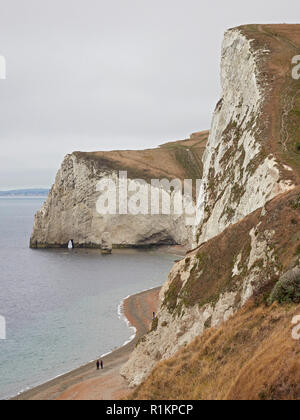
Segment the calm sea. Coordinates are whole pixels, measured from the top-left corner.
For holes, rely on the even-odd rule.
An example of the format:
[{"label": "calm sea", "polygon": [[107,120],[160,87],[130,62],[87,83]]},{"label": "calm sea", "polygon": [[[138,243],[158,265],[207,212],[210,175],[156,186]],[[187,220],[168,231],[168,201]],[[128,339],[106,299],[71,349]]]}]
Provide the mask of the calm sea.
[{"label": "calm sea", "polygon": [[0,340],[0,399],[7,398],[82,365],[122,345],[133,333],[118,316],[118,307],[123,298],[140,291],[161,285],[166,280],[175,256],[160,254],[154,251],[142,252],[125,251],[117,252],[110,256],[103,256],[97,251],[75,250],[32,250],[28,248],[34,213],[41,207],[43,199],[37,198],[11,199],[0,198],[0,315],[5,316],[7,328],[7,340]]}]

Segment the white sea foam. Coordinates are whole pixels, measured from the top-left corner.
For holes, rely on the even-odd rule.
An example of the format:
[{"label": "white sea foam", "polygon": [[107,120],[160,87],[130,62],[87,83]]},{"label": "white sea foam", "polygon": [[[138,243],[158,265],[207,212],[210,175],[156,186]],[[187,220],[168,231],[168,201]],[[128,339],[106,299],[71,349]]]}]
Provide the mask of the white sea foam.
[{"label": "white sea foam", "polygon": [[133,341],[136,335],[137,331],[135,327],[131,325],[130,321],[127,318],[124,313],[124,305],[125,301],[131,297],[133,295],[129,295],[123,299],[122,300],[118,306],[118,315],[119,319],[125,322],[127,326],[133,333],[124,343],[122,346],[123,347]]}]

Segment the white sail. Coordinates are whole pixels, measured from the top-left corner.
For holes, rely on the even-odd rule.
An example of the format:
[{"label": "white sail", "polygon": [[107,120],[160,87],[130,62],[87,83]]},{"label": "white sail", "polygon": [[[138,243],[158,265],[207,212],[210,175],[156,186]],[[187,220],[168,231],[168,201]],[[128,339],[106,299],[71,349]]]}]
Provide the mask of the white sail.
[{"label": "white sail", "polygon": [[4,317],[0,315],[0,340],[5,340],[6,338],[6,321]]}]

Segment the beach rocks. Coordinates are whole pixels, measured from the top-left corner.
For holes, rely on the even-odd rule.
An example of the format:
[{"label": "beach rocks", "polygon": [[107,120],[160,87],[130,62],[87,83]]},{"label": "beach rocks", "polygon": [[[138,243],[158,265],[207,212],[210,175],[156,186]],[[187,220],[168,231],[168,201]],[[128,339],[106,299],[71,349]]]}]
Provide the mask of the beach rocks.
[{"label": "beach rocks", "polygon": [[111,254],[112,252],[112,243],[111,234],[108,232],[104,232],[106,233],[103,233],[101,241],[101,253],[104,254]]}]

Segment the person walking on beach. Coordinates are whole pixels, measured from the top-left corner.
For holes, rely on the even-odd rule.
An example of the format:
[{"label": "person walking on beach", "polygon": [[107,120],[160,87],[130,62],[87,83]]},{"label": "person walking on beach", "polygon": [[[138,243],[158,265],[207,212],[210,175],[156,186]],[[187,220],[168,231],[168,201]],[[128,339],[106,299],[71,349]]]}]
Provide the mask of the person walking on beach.
[{"label": "person walking on beach", "polygon": [[98,359],[96,363],[97,369],[98,371],[100,367],[100,365],[99,360]]},{"label": "person walking on beach", "polygon": [[101,369],[103,370],[104,369],[104,365],[102,359],[101,361]]}]

